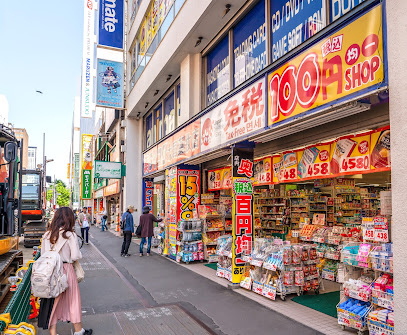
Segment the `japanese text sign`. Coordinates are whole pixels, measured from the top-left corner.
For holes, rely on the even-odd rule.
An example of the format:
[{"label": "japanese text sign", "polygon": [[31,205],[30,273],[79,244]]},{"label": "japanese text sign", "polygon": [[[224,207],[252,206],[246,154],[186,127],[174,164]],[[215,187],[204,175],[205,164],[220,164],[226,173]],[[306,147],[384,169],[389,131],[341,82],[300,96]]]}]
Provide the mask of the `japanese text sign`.
[{"label": "japanese text sign", "polygon": [[89,134],[82,134],[81,139],[81,165],[82,169],[91,169],[92,167],[92,143],[93,135]]},{"label": "japanese text sign", "polygon": [[244,270],[245,261],[243,259],[244,254],[250,253],[253,244],[255,232],[253,213],[253,178],[254,174],[253,167],[253,149],[241,149],[233,148],[232,152],[233,162],[233,192],[232,190],[233,200],[232,214],[233,220],[233,228],[232,232],[233,236],[232,259],[232,283],[240,283],[241,276]]},{"label": "japanese text sign", "polygon": [[91,175],[92,173],[90,169],[86,169],[82,170],[82,199],[84,200],[91,199],[92,197],[92,180]]},{"label": "japanese text sign", "polygon": [[378,5],[362,16],[313,46],[278,69],[268,75],[268,125],[272,127],[284,121],[289,120],[306,112],[311,114],[313,109],[349,95],[369,88],[373,89],[376,84],[384,83],[382,6]]},{"label": "japanese text sign", "polygon": [[266,90],[265,83],[265,79],[260,79],[210,111],[201,118],[201,150],[202,152],[230,142],[235,141],[265,127],[265,96]]},{"label": "japanese text sign", "polygon": [[149,178],[145,178],[143,181],[143,191],[144,195],[143,200],[143,207],[145,206],[149,206],[151,210],[153,207],[153,196],[154,188],[153,179]]}]

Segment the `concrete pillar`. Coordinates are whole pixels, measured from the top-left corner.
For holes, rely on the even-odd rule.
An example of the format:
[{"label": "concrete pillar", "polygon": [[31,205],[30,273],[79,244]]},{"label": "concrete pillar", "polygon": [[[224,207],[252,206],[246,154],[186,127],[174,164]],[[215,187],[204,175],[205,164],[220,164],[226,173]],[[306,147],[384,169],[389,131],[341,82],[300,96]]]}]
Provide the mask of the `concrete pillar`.
[{"label": "concrete pillar", "polygon": [[142,125],[143,123],[142,119],[139,120],[126,118],[126,129],[125,127],[126,138],[125,142],[126,146],[126,175],[124,183],[124,197],[123,201],[124,207],[124,212],[128,206],[131,205],[135,206],[136,210],[133,215],[136,224],[138,224],[138,220],[141,212],[142,212],[142,169],[143,159],[142,155],[143,131]]},{"label": "concrete pillar", "polygon": [[185,57],[181,63],[180,75],[181,97],[181,114],[178,120],[178,125],[180,125],[187,121],[193,116],[200,112],[200,99],[201,77],[200,70],[201,72],[201,59],[200,54],[190,54]]},{"label": "concrete pillar", "polygon": [[392,236],[394,251],[394,265],[395,317],[395,335],[407,334],[407,249],[406,245],[407,237],[407,227],[405,218],[407,211],[407,179],[406,175],[407,157],[407,124],[406,120],[407,110],[406,92],[407,88],[407,23],[405,14],[407,10],[407,0],[391,0],[386,2],[387,30],[387,39],[390,103],[389,107],[391,132],[392,196],[392,212],[393,216],[392,231]]}]

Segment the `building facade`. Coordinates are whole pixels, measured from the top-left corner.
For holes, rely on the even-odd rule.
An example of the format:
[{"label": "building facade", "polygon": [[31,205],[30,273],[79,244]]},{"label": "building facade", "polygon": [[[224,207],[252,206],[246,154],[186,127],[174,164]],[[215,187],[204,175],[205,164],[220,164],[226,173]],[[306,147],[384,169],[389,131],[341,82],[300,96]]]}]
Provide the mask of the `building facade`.
[{"label": "building facade", "polygon": [[[394,262],[394,282],[395,334],[403,334],[407,328],[403,315],[407,310],[403,303],[407,289],[401,274],[407,266],[402,240],[407,234],[402,228],[403,194],[406,187],[401,166],[405,163],[401,97],[405,71],[397,71],[395,56],[400,63],[405,57],[405,44],[396,43],[401,33],[392,17],[401,19],[396,4],[388,5],[388,1],[362,0],[358,1],[328,0],[311,1],[237,0],[230,4],[212,0],[194,1],[190,0],[154,1],[128,1],[125,49],[126,68],[125,153],[123,160],[127,170],[124,179],[123,204],[136,206],[138,217],[144,204],[151,205],[154,213],[166,216],[167,253],[175,259],[181,250],[176,244],[178,219],[196,217],[199,204],[210,198],[228,198],[234,209],[229,214],[233,224],[233,283],[239,273],[239,240],[254,241],[257,221],[264,237],[282,230],[291,237],[300,227],[296,224],[318,220],[313,213],[323,214],[325,227],[356,225],[361,232],[366,230],[363,219],[370,216],[384,217],[393,222],[391,237],[379,242],[393,242]],[[237,229],[239,222],[236,217],[239,206],[235,185],[238,178],[250,178],[255,185],[251,209],[262,217],[258,221],[255,213],[251,213],[251,226]],[[294,210],[293,194],[311,194],[327,192],[331,192],[327,198],[326,209],[307,203],[307,215]],[[284,201],[291,204],[284,213],[261,209],[268,206],[266,198],[258,201],[258,195],[274,193],[285,193]],[[278,224],[280,214],[291,223]],[[390,216],[396,205],[398,216]],[[350,200],[352,191],[358,196]],[[340,195],[345,188],[349,194]]]},{"label": "building facade", "polygon": [[36,169],[37,167],[37,147],[33,147],[29,146],[28,149],[28,169]]},{"label": "building facade", "polygon": [[12,128],[14,132],[16,137],[19,141],[23,140],[23,163],[22,165],[24,169],[28,169],[29,163],[29,137],[27,132],[25,128]]}]

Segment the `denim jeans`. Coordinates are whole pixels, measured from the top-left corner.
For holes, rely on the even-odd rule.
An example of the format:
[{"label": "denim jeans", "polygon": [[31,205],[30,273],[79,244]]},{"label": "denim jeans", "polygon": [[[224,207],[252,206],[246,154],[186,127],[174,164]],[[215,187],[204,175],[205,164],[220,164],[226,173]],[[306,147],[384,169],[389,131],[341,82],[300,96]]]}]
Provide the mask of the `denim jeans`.
[{"label": "denim jeans", "polygon": [[[89,229],[89,227],[85,227],[87,228],[81,228],[81,231],[82,239],[84,239],[84,242],[87,243],[88,243]],[[85,237],[85,232],[86,234],[86,240]]]},{"label": "denim jeans", "polygon": [[149,237],[143,237],[141,238],[140,247],[140,254],[143,254],[143,248],[147,238],[147,253],[150,254],[151,246],[151,242],[152,238],[151,236]]},{"label": "denim jeans", "polygon": [[107,220],[102,217],[101,220],[101,226],[102,232],[105,230],[107,230],[106,221]]}]

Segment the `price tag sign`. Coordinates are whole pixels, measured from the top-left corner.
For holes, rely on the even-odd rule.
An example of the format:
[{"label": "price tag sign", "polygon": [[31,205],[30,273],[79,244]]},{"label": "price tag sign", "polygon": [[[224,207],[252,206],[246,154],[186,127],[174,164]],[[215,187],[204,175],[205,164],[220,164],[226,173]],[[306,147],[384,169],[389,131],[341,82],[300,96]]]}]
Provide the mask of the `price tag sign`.
[{"label": "price tag sign", "polygon": [[310,177],[326,176],[330,174],[329,164],[327,163],[315,163],[313,164],[312,164],[308,167],[307,176]]},{"label": "price tag sign", "polygon": [[387,243],[389,241],[388,230],[386,229],[375,229],[374,232],[374,240],[377,242],[382,242]]},{"label": "price tag sign", "polygon": [[368,155],[364,156],[352,157],[343,157],[342,159],[341,168],[341,172],[353,172],[366,170],[370,170],[370,159]]},{"label": "price tag sign", "polygon": [[280,174],[280,176],[279,180],[282,181],[280,182],[287,181],[297,180],[297,169],[296,167],[293,167],[289,168],[281,169]]},{"label": "price tag sign", "polygon": [[369,241],[367,240],[371,241],[375,240],[375,230],[371,228],[372,229],[363,228],[363,240],[365,241]]}]

